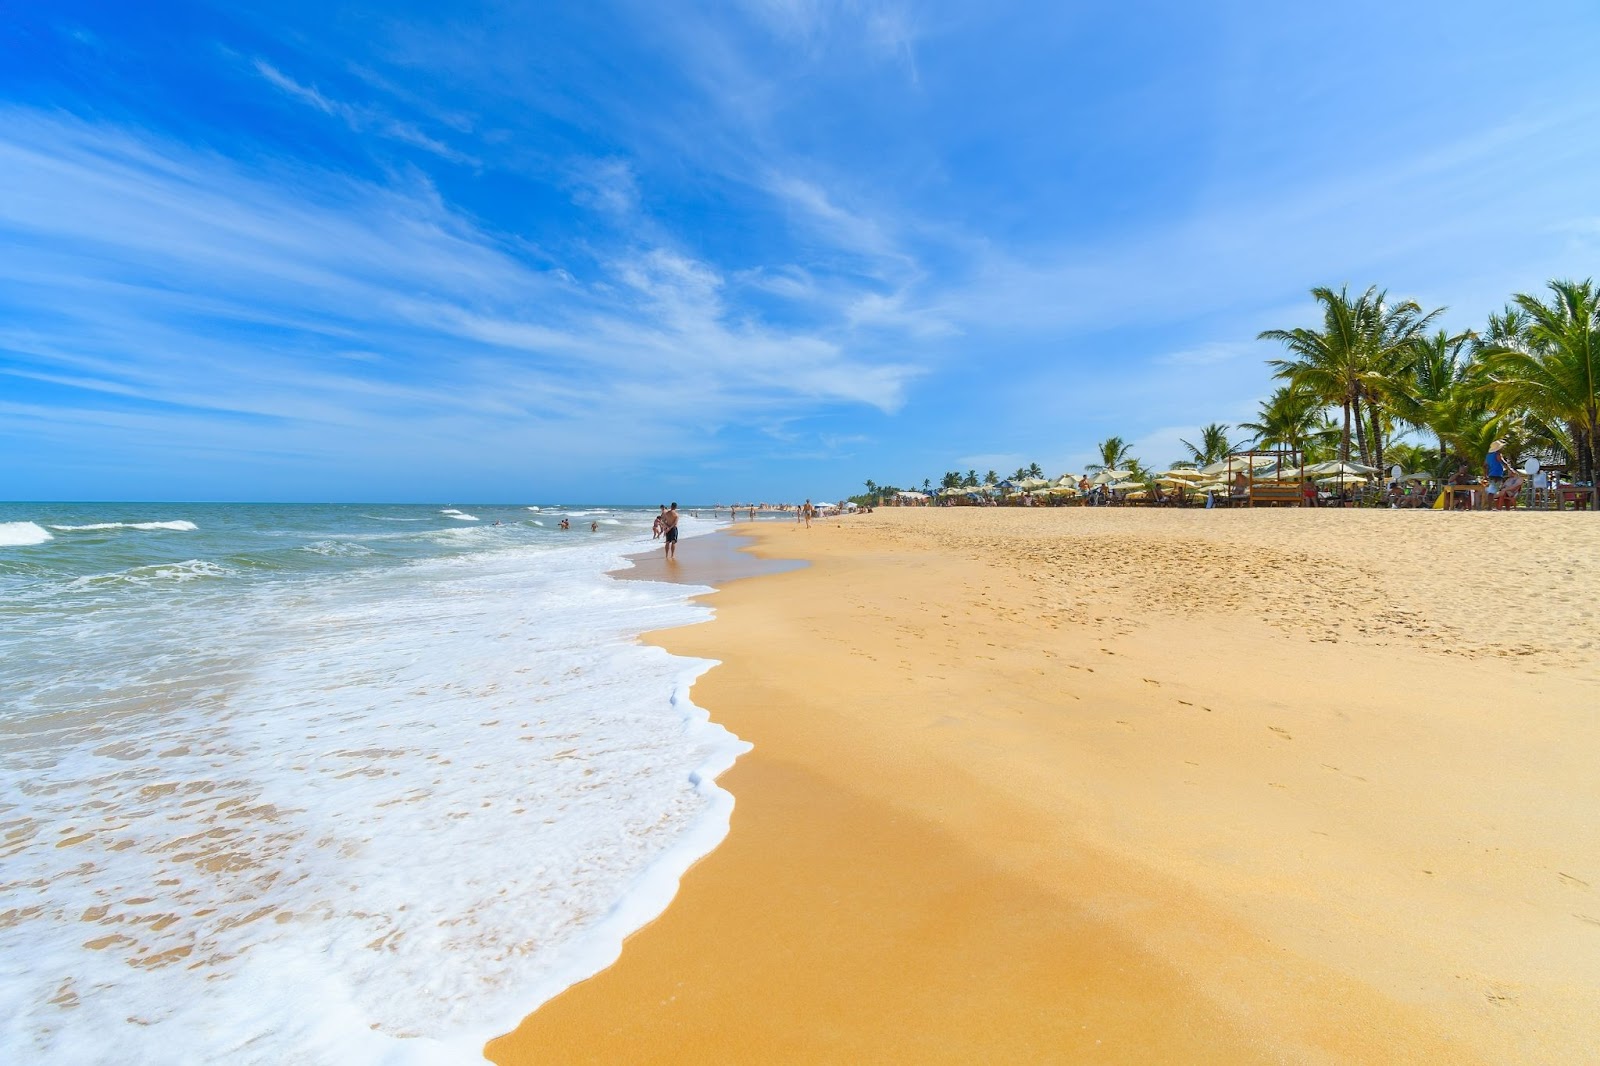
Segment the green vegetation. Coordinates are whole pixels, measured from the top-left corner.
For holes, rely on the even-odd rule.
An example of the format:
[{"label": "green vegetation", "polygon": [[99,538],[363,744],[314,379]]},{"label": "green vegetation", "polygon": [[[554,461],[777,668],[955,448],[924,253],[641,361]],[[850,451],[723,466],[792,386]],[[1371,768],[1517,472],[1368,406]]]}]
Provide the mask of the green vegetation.
[{"label": "green vegetation", "polygon": [[[1382,469],[1397,463],[1408,471],[1443,476],[1461,464],[1478,471],[1494,440],[1505,439],[1509,456],[1562,464],[1581,481],[1593,481],[1600,454],[1600,287],[1589,281],[1549,281],[1546,294],[1517,293],[1502,311],[1489,314],[1484,330],[1450,333],[1435,327],[1445,308],[1425,310],[1414,300],[1391,301],[1376,285],[1353,297],[1347,288],[1310,290],[1322,313],[1319,326],[1265,330],[1258,339],[1279,343],[1286,353],[1267,362],[1280,384],[1260,405],[1255,420],[1234,426],[1214,422],[1201,428],[1197,441],[1181,440],[1186,453],[1170,466],[1206,466],[1248,447],[1297,449],[1310,464],[1336,458]],[[1155,475],[1135,457],[1126,439],[1114,435],[1099,443],[1088,472],[1126,471],[1134,481],[1149,482]],[[976,489],[999,480],[992,469],[981,482],[975,470],[946,472],[935,487],[925,478],[923,491],[956,488]],[[1038,463],[1016,469],[1012,481],[1046,476]],[[868,481],[869,497],[892,495],[897,490]],[[1234,429],[1250,436],[1235,440]]]}]

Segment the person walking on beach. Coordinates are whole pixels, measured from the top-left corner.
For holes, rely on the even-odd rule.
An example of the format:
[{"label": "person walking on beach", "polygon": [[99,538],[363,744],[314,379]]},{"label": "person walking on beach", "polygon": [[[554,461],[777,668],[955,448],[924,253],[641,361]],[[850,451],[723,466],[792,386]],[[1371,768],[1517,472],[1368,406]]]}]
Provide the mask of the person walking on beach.
[{"label": "person walking on beach", "polygon": [[678,525],[680,516],[677,510],[677,505],[675,501],[663,512],[660,518],[664,532],[664,558],[669,559],[675,559],[675,553],[679,535]]},{"label": "person walking on beach", "polygon": [[810,528],[811,522],[815,512],[814,508],[808,497],[801,509],[801,513],[804,521],[805,528]]}]

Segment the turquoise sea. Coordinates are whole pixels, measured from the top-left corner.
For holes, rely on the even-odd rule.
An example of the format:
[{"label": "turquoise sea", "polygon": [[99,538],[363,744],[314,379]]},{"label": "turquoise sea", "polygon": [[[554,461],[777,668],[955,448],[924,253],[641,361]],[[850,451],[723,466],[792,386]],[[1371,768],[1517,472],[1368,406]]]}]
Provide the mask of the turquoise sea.
[{"label": "turquoise sea", "polygon": [[[36,1062],[477,1062],[483,1041],[614,957],[622,938],[665,906],[683,869],[724,835],[732,801],[712,780],[744,747],[691,704],[687,688],[708,665],[638,644],[640,632],[705,618],[689,587],[609,579],[627,553],[648,549],[654,508],[456,504],[404,505],[0,504],[0,1060]],[[711,530],[712,521],[685,517],[686,536]]]}]

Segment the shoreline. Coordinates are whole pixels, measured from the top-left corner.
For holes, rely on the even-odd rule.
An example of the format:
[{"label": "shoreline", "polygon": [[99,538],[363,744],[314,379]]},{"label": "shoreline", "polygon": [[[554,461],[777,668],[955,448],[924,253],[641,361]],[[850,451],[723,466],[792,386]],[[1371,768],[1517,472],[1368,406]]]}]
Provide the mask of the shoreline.
[{"label": "shoreline", "polygon": [[[960,1061],[1092,1056],[1112,1061],[1443,1060],[1533,1061],[1591,1046],[1595,1033],[1593,889],[1593,792],[1574,754],[1596,731],[1578,712],[1595,694],[1595,677],[1464,650],[1446,659],[1426,645],[1460,622],[1417,588],[1421,608],[1338,638],[1342,577],[1323,616],[1295,602],[1294,577],[1263,569],[1251,543],[1265,529],[1306,555],[1337,525],[1282,517],[1188,525],[1202,545],[1127,516],[1112,545],[1145,557],[1085,591],[1048,570],[1052,545],[1095,556],[1104,520],[1037,521],[1028,513],[1004,522],[859,516],[800,531],[787,524],[739,529],[761,557],[799,555],[810,567],[719,587],[714,621],[647,637],[674,653],[722,660],[696,684],[695,702],[753,747],[718,782],[736,798],[729,837],[687,872],[668,911],[628,939],[620,963],[559,995],[486,1050],[495,1061]],[[1150,599],[1140,569],[1212,566],[1211,546],[1241,575],[1244,595],[1184,612]],[[1378,672],[1380,692],[1337,679]],[[1516,706],[1515,729],[1494,710]],[[1366,522],[1377,544],[1394,535]]]}]

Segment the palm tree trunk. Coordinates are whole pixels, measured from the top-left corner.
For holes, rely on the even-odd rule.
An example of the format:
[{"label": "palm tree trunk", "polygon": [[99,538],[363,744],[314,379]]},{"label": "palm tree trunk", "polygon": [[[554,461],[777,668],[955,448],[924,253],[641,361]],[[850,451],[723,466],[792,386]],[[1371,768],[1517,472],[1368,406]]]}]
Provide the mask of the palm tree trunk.
[{"label": "palm tree trunk", "polygon": [[1355,424],[1360,461],[1364,464],[1371,465],[1367,441],[1364,413],[1361,409],[1359,396],[1355,402]]},{"label": "palm tree trunk", "polygon": [[1340,461],[1348,461],[1349,455],[1351,432],[1351,405],[1347,398],[1342,405],[1343,421],[1340,450]]}]

